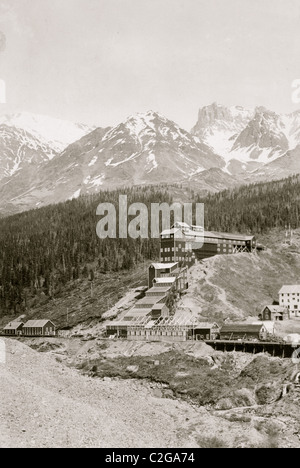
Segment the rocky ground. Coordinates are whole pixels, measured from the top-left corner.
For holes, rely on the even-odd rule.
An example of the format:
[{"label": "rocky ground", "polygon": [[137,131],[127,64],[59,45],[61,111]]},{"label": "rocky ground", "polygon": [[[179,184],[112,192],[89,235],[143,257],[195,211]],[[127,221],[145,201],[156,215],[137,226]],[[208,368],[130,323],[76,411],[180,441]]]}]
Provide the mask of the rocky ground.
[{"label": "rocky ground", "polygon": [[[179,382],[190,383],[189,367],[184,368],[188,362],[199,365],[199,371],[193,366],[193,374],[199,374],[199,388],[215,372],[221,372],[225,357],[201,343],[172,345],[115,342],[104,345],[104,340],[82,341],[78,339],[43,340],[39,339],[29,341],[25,344],[15,340],[5,339],[6,349],[6,364],[0,364],[0,431],[0,447],[144,447],[171,448],[204,447],[300,447],[298,414],[299,410],[297,389],[292,388],[283,399],[279,391],[286,378],[295,370],[288,361],[235,353],[228,353],[234,361],[235,374],[230,377],[241,387],[239,398],[220,398],[216,404],[200,406],[184,392],[169,391],[172,387],[158,378],[144,378],[138,373],[150,368],[159,376],[159,369],[165,373],[164,360],[166,356],[180,356],[175,363],[176,377]],[[106,361],[106,372],[122,362],[123,368],[117,368],[120,374],[125,371],[132,375],[110,376],[92,374],[89,369],[97,358]],[[204,360],[208,364],[207,379],[203,378]],[[140,372],[136,368],[127,369],[136,362],[140,364]],[[148,358],[151,351],[153,360],[149,367]],[[85,369],[78,369],[84,361]],[[37,349],[28,348],[27,343]]]}]

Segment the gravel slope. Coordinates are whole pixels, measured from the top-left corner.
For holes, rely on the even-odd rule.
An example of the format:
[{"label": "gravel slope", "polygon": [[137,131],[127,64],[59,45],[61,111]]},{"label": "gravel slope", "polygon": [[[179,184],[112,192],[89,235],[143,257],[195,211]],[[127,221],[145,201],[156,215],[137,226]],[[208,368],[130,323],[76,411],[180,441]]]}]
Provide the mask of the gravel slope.
[{"label": "gravel slope", "polygon": [[144,384],[136,381],[105,381],[83,377],[76,370],[67,368],[57,362],[52,355],[42,355],[16,341],[6,339],[7,355],[7,365],[0,364],[0,447],[7,447],[161,447],[194,447],[195,441],[188,431],[184,431],[184,422],[196,423],[199,418],[203,418],[203,410],[194,408],[185,403],[167,399],[155,398],[148,387]]}]

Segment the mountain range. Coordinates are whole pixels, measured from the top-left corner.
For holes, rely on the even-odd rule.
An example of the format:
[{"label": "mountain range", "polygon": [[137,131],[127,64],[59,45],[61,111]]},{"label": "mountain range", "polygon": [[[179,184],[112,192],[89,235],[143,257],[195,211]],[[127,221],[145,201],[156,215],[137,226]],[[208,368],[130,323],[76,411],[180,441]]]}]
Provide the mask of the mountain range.
[{"label": "mountain range", "polygon": [[97,128],[42,116],[24,113],[0,117],[0,214],[5,215],[69,199],[104,189],[133,185],[170,183],[183,183],[198,191],[215,191],[245,183],[278,179],[300,172],[300,111],[284,116],[260,107],[248,109],[239,106],[227,107],[214,103],[199,110],[197,122],[189,133],[174,122],[157,112],[151,111],[131,116],[115,127]]}]

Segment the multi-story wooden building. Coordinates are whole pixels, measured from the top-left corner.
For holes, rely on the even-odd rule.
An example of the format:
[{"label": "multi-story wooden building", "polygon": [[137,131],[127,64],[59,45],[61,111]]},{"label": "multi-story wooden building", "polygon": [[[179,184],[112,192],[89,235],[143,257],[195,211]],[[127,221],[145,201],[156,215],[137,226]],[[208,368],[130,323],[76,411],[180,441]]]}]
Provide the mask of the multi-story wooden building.
[{"label": "multi-story wooden building", "polygon": [[184,223],[175,223],[171,230],[166,230],[161,233],[160,258],[161,263],[179,262],[179,264],[190,266],[197,260],[202,260],[216,255],[229,254],[233,254],[241,252],[252,252],[256,247],[256,243],[255,236],[246,236],[238,234],[232,234],[208,231],[203,231],[202,227],[194,226],[190,226]]},{"label": "multi-story wooden building", "polygon": [[288,309],[290,318],[299,317],[300,315],[300,285],[285,285],[280,289],[279,294],[279,300],[280,306],[284,307]]},{"label": "multi-story wooden building", "polygon": [[175,284],[176,290],[181,291],[187,289],[187,266],[179,266],[178,262],[171,263],[152,263],[149,268],[148,281],[148,287],[151,288],[154,286],[159,287],[167,286],[165,287],[171,287]]},{"label": "multi-story wooden building", "polygon": [[148,289],[143,298],[138,300],[132,308],[126,312],[124,316],[108,325],[106,328],[107,335],[112,335],[124,338],[128,338],[128,331],[131,327],[136,326],[145,321],[150,321],[159,319],[160,317],[165,318],[169,317],[170,311],[167,305],[168,297],[174,293],[183,291],[188,288],[187,279],[187,266],[180,267],[176,261],[172,263],[152,263],[149,268],[148,277]]}]

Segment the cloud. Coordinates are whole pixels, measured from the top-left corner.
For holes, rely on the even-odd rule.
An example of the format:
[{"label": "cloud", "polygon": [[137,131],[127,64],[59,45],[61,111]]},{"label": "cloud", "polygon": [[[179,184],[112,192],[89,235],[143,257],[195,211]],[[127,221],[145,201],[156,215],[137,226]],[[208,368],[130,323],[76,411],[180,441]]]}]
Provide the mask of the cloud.
[{"label": "cloud", "polygon": [[5,50],[6,46],[6,38],[5,34],[1,31],[0,32],[0,52],[3,52]]}]

